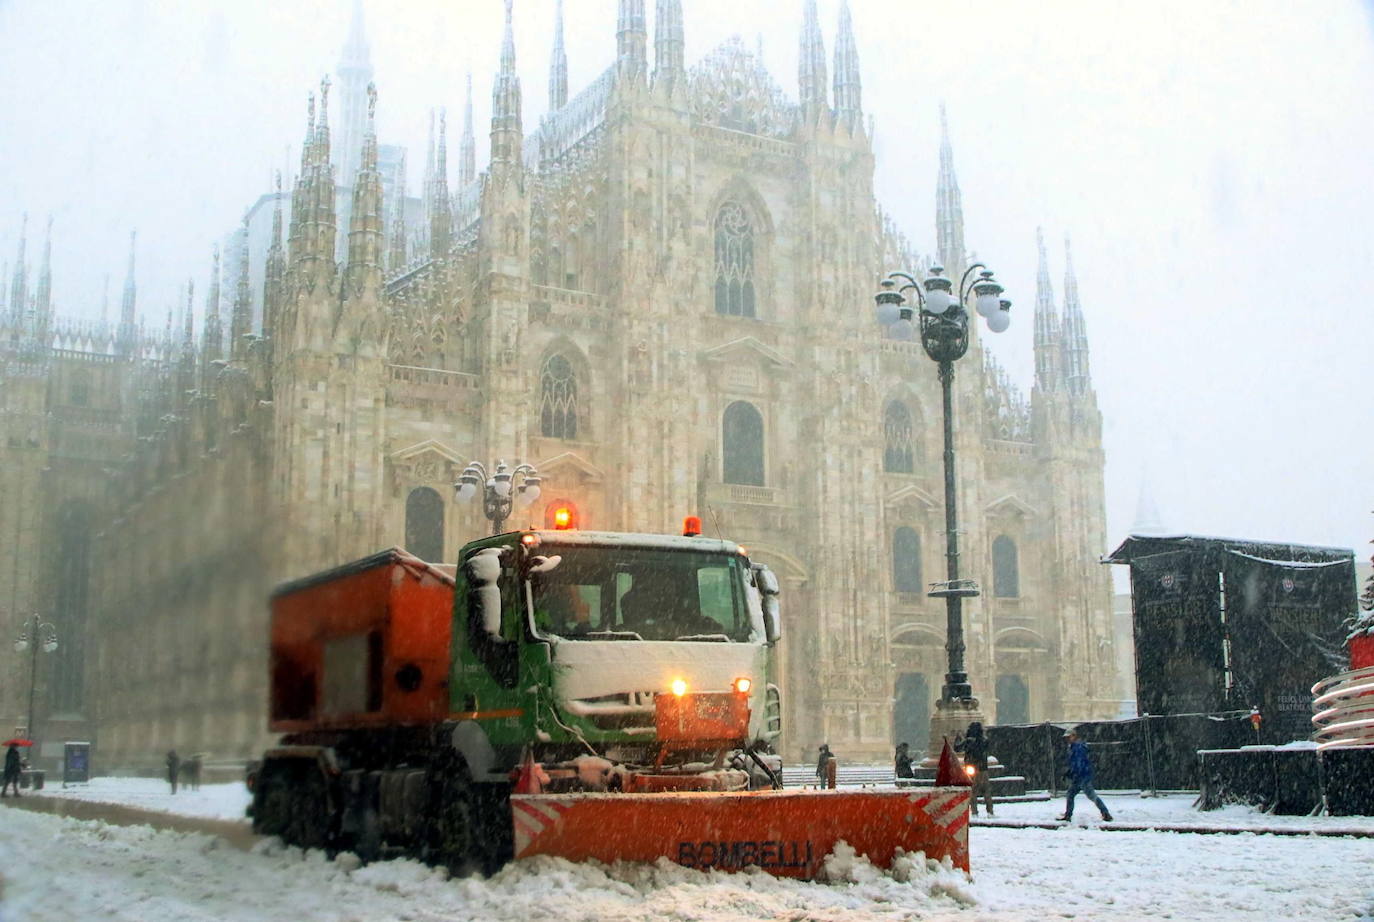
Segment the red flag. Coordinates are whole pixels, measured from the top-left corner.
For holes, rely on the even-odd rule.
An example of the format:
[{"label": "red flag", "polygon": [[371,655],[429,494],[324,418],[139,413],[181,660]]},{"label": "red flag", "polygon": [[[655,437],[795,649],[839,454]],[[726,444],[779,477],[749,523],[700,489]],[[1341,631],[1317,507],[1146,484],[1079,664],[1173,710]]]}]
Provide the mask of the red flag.
[{"label": "red flag", "polygon": [[936,786],[971,786],[972,781],[965,773],[961,762],[951,747],[947,737],[944,741],[935,782]]}]

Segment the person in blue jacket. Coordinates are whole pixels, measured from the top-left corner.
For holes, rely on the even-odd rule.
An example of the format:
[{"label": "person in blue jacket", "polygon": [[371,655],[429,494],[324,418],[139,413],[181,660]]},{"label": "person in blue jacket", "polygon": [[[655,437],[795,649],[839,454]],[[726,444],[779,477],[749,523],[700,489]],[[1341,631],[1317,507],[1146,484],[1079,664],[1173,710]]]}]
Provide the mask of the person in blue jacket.
[{"label": "person in blue jacket", "polygon": [[1093,766],[1086,746],[1079,738],[1075,730],[1069,729],[1063,736],[1069,743],[1067,775],[1070,781],[1064,813],[1056,818],[1061,821],[1071,821],[1076,797],[1081,790],[1098,808],[1104,821],[1112,821],[1112,815],[1093,787]]}]

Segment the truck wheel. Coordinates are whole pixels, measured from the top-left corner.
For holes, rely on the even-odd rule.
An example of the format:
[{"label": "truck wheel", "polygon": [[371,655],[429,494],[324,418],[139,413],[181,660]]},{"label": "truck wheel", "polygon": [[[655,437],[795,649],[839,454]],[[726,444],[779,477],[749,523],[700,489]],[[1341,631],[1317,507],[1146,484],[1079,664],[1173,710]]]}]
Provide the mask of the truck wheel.
[{"label": "truck wheel", "polygon": [[326,781],[316,765],[306,765],[296,786],[291,805],[290,842],[305,848],[325,849],[332,845],[333,813]]},{"label": "truck wheel", "polygon": [[262,768],[255,786],[252,827],[255,834],[266,836],[278,836],[286,839],[291,807],[291,792],[288,780],[278,766],[270,764]]},{"label": "truck wheel", "polygon": [[454,876],[469,876],[480,869],[479,851],[473,785],[468,770],[459,757],[455,756],[441,762],[432,769],[431,784],[431,808],[430,815],[433,819],[425,853],[426,860],[447,867]]}]

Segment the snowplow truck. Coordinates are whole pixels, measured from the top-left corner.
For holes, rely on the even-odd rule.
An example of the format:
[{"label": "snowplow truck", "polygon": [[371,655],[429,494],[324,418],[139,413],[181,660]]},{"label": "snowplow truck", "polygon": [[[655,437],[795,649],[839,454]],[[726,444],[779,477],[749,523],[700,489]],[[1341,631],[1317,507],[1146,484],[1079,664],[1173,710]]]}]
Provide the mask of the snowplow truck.
[{"label": "snowplow truck", "polygon": [[781,628],[778,580],[733,542],[698,537],[532,529],[494,536],[464,545],[456,566],[432,565],[396,548],[279,587],[271,597],[269,729],[281,737],[249,771],[253,831],[304,847],[355,852],[365,860],[407,854],[461,873],[492,872],[509,860],[544,854],[579,860],[673,861],[691,867],[733,870],[754,866],[778,875],[812,878],[840,839],[882,866],[901,853],[920,851],[967,868],[968,788],[782,790],[780,760],[771,750],[781,731],[781,701],[774,671]]}]

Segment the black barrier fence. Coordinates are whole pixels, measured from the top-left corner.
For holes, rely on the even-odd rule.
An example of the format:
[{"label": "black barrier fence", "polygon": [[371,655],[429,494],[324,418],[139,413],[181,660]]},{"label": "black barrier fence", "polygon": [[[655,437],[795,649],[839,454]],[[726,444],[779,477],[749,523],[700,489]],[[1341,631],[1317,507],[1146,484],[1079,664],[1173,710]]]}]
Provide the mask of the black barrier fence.
[{"label": "black barrier fence", "polygon": [[1318,754],[1315,749],[1277,749],[1269,747],[1253,747],[1248,749],[1204,750],[1198,754],[1202,782],[1200,804],[1201,810],[1212,810],[1231,803],[1241,803],[1278,815],[1308,815],[1322,806],[1322,789]]},{"label": "black barrier fence", "polygon": [[1202,784],[1197,754],[1198,750],[1235,748],[1256,742],[1246,710],[1219,713],[1148,716],[1126,720],[988,727],[989,750],[1011,773],[1025,777],[1028,789],[1041,789],[1056,793],[1066,788],[1067,741],[1062,738],[1065,730],[1072,726],[1087,745],[1095,767],[1094,785],[1103,789],[1198,790]]},{"label": "black barrier fence", "polygon": [[1374,788],[1368,780],[1374,777],[1374,749],[1360,748],[1318,750],[1314,748],[1294,749],[1266,747],[1199,752],[1202,777],[1201,809],[1214,809],[1229,803],[1242,803],[1279,815],[1308,815],[1323,809],[1331,816],[1374,815]]}]

